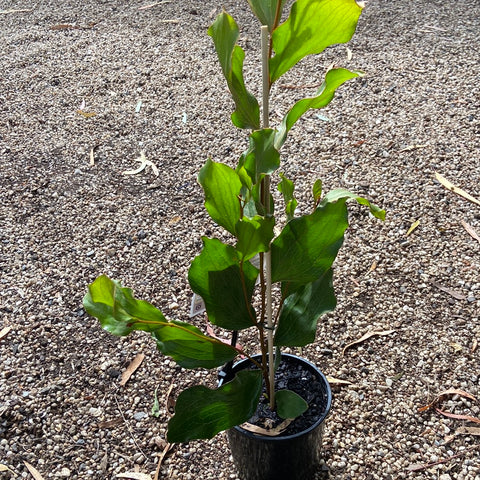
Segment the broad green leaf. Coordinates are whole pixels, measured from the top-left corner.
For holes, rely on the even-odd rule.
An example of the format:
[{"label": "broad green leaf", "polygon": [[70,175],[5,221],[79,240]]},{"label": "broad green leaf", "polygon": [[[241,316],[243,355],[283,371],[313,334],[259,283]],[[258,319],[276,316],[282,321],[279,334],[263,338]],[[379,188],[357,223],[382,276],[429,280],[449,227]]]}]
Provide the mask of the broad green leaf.
[{"label": "broad green leaf", "polygon": [[343,199],[347,200],[352,199],[361,205],[367,206],[370,209],[370,213],[375,217],[381,220],[385,220],[386,214],[384,210],[374,204],[372,204],[369,200],[359,196],[345,189],[335,189],[327,193],[320,204],[321,207],[329,203],[339,201],[337,200]]},{"label": "broad green leaf", "polygon": [[249,138],[249,148],[245,155],[243,165],[252,180],[253,183],[258,183],[262,174],[270,175],[280,166],[280,155],[278,151],[274,146],[274,142],[276,137],[276,130],[270,129],[263,129],[252,132]]},{"label": "broad green leaf", "polygon": [[285,205],[285,212],[287,217],[287,221],[290,221],[294,216],[295,210],[297,206],[297,201],[294,197],[294,183],[290,180],[285,177],[283,173],[280,173],[281,180],[277,186],[278,190],[282,193],[284,199]]},{"label": "broad green leaf", "polygon": [[178,397],[175,408],[175,413],[168,425],[167,439],[171,443],[181,443],[196,439],[208,439],[213,437],[221,431],[229,429],[246,421],[255,413],[262,389],[262,376],[260,371],[256,370],[238,372],[233,380],[213,390],[203,386],[195,386],[183,391]]},{"label": "broad green leaf", "polygon": [[245,88],[243,76],[243,64],[245,53],[242,48],[235,44],[239,35],[238,26],[233,18],[225,12],[221,12],[217,17],[215,21],[208,30],[208,34],[212,37],[220,64],[236,107],[232,115],[232,121],[234,125],[240,128],[257,129],[260,127],[260,111],[257,99]]},{"label": "broad green leaf", "polygon": [[280,417],[284,419],[293,419],[299,416],[305,412],[308,408],[308,404],[301,396],[294,392],[290,390],[280,390],[275,393],[276,406],[277,412]]},{"label": "broad green leaf", "polygon": [[314,342],[316,335],[317,322],[320,316],[325,313],[334,309],[336,305],[336,299],[333,287],[332,278],[332,270],[330,267],[324,275],[317,280],[302,287],[286,298],[283,305],[275,335],[275,345],[292,347],[294,346],[301,347]]},{"label": "broad green leaf", "polygon": [[211,323],[230,330],[240,330],[250,327],[255,324],[255,312],[250,302],[258,274],[258,270],[248,261],[242,263],[237,251],[231,246],[224,244],[216,239],[210,239],[203,237],[204,249],[193,261],[189,270],[188,277],[192,290],[204,299],[208,317]]},{"label": "broad green leaf", "polygon": [[157,342],[157,346],[161,352],[169,356],[184,368],[212,368],[223,364],[233,359],[237,353],[235,349],[219,340],[205,335],[197,328],[187,323],[175,321],[167,321],[161,312],[148,302],[134,299],[131,289],[121,287],[120,283],[112,280],[104,275],[95,280],[89,287],[88,292],[83,301],[85,310],[92,316],[97,317],[103,328],[113,334],[122,336],[127,335],[134,330],[140,330],[150,332]]},{"label": "broad green leaf", "polygon": [[312,190],[313,197],[315,206],[317,206],[319,203],[321,199],[322,193],[322,181],[321,179],[317,179],[314,184]]},{"label": "broad green leaf", "polygon": [[240,198],[242,183],[236,171],[228,166],[224,164],[214,162],[209,159],[199,173],[198,180],[203,188],[205,195],[205,206],[211,218],[218,224],[224,227],[224,228],[235,236],[235,226],[241,217]]},{"label": "broad green leaf", "polygon": [[335,44],[348,42],[354,34],[359,16],[362,10],[355,0],[298,0],[292,5],[289,18],[272,32],[273,49],[276,53],[270,60],[270,78],[271,84],[285,73],[299,61],[307,55],[320,53],[327,47]]},{"label": "broad green leaf", "polygon": [[153,330],[152,335],[156,341],[158,350],[162,353],[173,358],[181,367],[190,369],[199,367],[206,368],[214,368],[223,365],[229,361],[233,360],[238,353],[235,349],[219,340],[212,337],[205,336],[198,328],[188,323],[177,321],[172,321],[160,329]]},{"label": "broad green leaf", "polygon": [[161,311],[146,301],[134,299],[132,290],[128,288],[122,288],[120,283],[111,279],[104,274],[96,279],[93,283],[88,286],[88,291],[83,300],[84,307],[88,314],[98,319],[105,330],[117,336],[126,336],[134,330],[140,330],[151,332],[157,328],[164,326],[168,322]]},{"label": "broad green leaf", "polygon": [[276,17],[277,5],[280,9],[278,17],[280,18],[283,9],[283,5],[285,0],[247,0],[253,12],[260,21],[262,25],[268,25],[270,33],[274,26],[275,21]]},{"label": "broad green leaf", "polygon": [[270,243],[274,235],[273,228],[276,220],[272,217],[265,218],[263,217],[257,216],[251,219],[245,217],[237,223],[236,228],[238,241],[235,249],[240,253],[242,260],[249,260],[259,253],[268,251],[270,247]]},{"label": "broad green leaf", "polygon": [[271,250],[272,254],[272,282],[291,282],[301,285],[316,281],[331,267],[343,242],[344,232],[348,226],[348,218],[345,200],[334,203],[329,203],[315,210],[312,214],[293,219],[286,225],[279,236],[273,241]]},{"label": "broad green leaf", "polygon": [[275,148],[280,149],[284,142],[289,131],[301,116],[310,109],[320,109],[326,107],[334,97],[336,89],[348,80],[361,76],[364,73],[357,71],[351,71],[341,68],[328,70],[324,81],[314,97],[310,97],[299,100],[295,104],[287,113],[280,124],[275,141]]}]

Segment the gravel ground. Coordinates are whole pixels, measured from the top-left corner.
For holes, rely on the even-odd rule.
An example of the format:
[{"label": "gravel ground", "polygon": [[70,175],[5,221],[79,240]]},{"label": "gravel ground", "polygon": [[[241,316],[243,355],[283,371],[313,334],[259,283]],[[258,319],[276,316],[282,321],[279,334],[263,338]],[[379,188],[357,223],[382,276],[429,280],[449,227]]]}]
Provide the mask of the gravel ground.
[{"label": "gravel ground", "polygon": [[[122,473],[136,471],[153,475],[164,447],[167,391],[175,395],[188,384],[216,381],[210,372],[185,372],[158,354],[147,336],[138,334],[121,340],[107,335],[81,308],[87,283],[103,272],[117,278],[175,318],[186,319],[192,297],[185,279],[190,260],[200,249],[200,237],[215,230],[204,214],[196,173],[207,157],[232,162],[246,147],[242,134],[224,120],[232,109],[206,29],[220,9],[215,0],[164,2],[142,11],[145,1],[75,0],[32,2],[0,0],[0,239],[0,328],[12,327],[0,341],[0,461],[16,473],[0,473],[1,478],[31,478],[23,462],[33,464],[44,478],[111,479]],[[355,39],[348,45],[353,54],[351,65],[367,72],[367,77],[346,86],[320,118],[314,111],[296,125],[285,149],[285,172],[298,181],[298,196],[305,199],[315,178],[320,177],[328,188],[345,186],[374,200],[389,212],[383,225],[354,206],[345,247],[335,267],[339,307],[319,324],[318,341],[302,353],[329,375],[352,383],[334,387],[334,407],[326,426],[324,479],[480,479],[480,442],[472,421],[448,418],[433,409],[417,411],[447,389],[460,389],[479,398],[480,243],[468,233],[462,221],[480,234],[480,207],[447,190],[435,180],[435,171],[478,198],[480,178],[480,83],[478,47],[480,4],[477,0],[442,1],[438,0],[370,0],[362,16]],[[160,479],[237,479],[223,433],[213,440],[175,446],[162,462]],[[308,59],[276,88],[272,118],[275,122],[296,97],[308,94],[329,63],[348,64],[344,45],[317,59]],[[247,52],[247,81],[256,92],[258,33],[245,2],[227,0],[222,3],[242,26],[241,41]],[[437,405],[447,412],[480,417],[480,402],[458,395],[448,395]],[[119,386],[119,375],[140,352],[146,358],[124,387]],[[149,168],[135,176],[121,173],[135,168],[141,152],[159,168],[159,177]],[[392,331],[343,350],[368,331]],[[160,401],[160,418],[151,416],[155,388]],[[408,229],[417,221],[421,222],[409,236]],[[194,320],[204,329],[204,318]]]}]

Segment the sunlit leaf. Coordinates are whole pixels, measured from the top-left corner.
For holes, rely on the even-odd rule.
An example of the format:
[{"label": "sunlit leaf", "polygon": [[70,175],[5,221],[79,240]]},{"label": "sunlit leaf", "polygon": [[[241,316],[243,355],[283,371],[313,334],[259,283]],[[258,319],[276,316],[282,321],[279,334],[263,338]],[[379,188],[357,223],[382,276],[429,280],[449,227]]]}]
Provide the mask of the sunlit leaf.
[{"label": "sunlit leaf", "polygon": [[232,121],[237,127],[241,128],[258,129],[260,126],[260,111],[257,99],[245,88],[243,76],[243,64],[245,53],[242,48],[235,44],[239,35],[238,26],[233,18],[225,12],[221,12],[218,16],[215,21],[209,29],[208,34],[212,37],[221,67],[236,107],[232,115]]},{"label": "sunlit leaf", "polygon": [[242,186],[241,181],[236,171],[224,164],[213,162],[209,159],[199,173],[198,180],[204,190],[205,196],[205,206],[210,216],[215,222],[223,227],[232,234],[235,234],[235,226],[241,217],[241,210],[239,197]]},{"label": "sunlit leaf", "polygon": [[325,48],[331,45],[348,42],[354,34],[359,16],[362,10],[361,6],[354,0],[298,0],[292,5],[290,14],[287,20],[273,31],[272,36],[274,55],[270,60],[270,78],[271,84],[303,58],[308,55],[321,53]]},{"label": "sunlit leaf", "polygon": [[157,346],[161,352],[171,357],[181,366],[188,368],[195,368],[199,367],[212,368],[223,364],[233,359],[237,354],[236,350],[216,339],[206,336],[197,328],[187,323],[176,321],[168,321],[159,310],[146,301],[134,299],[131,289],[121,287],[120,283],[102,275],[89,285],[88,292],[83,301],[84,308],[90,315],[96,317],[100,322],[103,328],[113,334],[124,336],[135,330],[150,332],[157,342]]},{"label": "sunlit leaf", "polygon": [[268,251],[270,247],[270,243],[274,235],[273,228],[276,220],[272,217],[263,217],[257,216],[251,219],[245,217],[237,223],[236,228],[238,241],[235,249],[240,253],[243,260],[248,260],[250,259],[259,253]]},{"label": "sunlit leaf", "polygon": [[357,71],[351,71],[341,68],[328,70],[324,81],[314,97],[305,98],[298,101],[295,104],[287,113],[283,119],[279,128],[275,141],[276,148],[279,149],[284,143],[288,133],[293,126],[304,113],[311,109],[320,109],[326,107],[334,97],[336,89],[344,83],[349,80],[362,75],[362,73]]}]

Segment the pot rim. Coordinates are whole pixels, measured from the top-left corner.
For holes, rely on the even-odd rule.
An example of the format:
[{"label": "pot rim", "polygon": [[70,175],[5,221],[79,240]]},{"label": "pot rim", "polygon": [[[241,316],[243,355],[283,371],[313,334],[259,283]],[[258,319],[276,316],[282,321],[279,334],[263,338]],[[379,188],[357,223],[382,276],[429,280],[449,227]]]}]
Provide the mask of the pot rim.
[{"label": "pot rim", "polygon": [[[295,434],[284,436],[267,436],[254,433],[244,429],[238,425],[232,428],[242,434],[255,439],[255,440],[262,441],[277,442],[291,440],[306,435],[321,425],[325,420],[329,414],[332,402],[332,394],[330,385],[326,377],[317,366],[316,366],[311,362],[294,354],[282,353],[281,356],[291,358],[303,363],[311,370],[322,380],[326,387],[326,405],[323,413],[313,425],[302,431]],[[234,364],[233,369],[241,364],[250,362],[251,361],[247,358]],[[261,357],[261,354],[252,355],[253,358]]]}]

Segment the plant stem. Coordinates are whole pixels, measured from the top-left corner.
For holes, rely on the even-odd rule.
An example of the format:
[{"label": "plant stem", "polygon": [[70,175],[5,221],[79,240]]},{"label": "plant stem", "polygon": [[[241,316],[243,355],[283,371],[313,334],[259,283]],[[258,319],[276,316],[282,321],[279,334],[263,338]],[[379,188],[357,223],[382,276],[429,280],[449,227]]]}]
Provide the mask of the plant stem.
[{"label": "plant stem", "polygon": [[[270,250],[264,254],[265,266],[266,306],[267,339],[268,351],[269,383],[269,395],[270,407],[273,411],[275,405],[274,374],[274,356],[273,333],[272,304],[271,256]],[[262,69],[262,91],[263,97],[262,101],[263,115],[263,128],[269,128],[269,93],[270,89],[269,70],[270,44],[268,26],[261,26],[261,33]],[[263,180],[263,204],[265,211],[265,216],[270,216],[270,176],[266,175]]]}]

